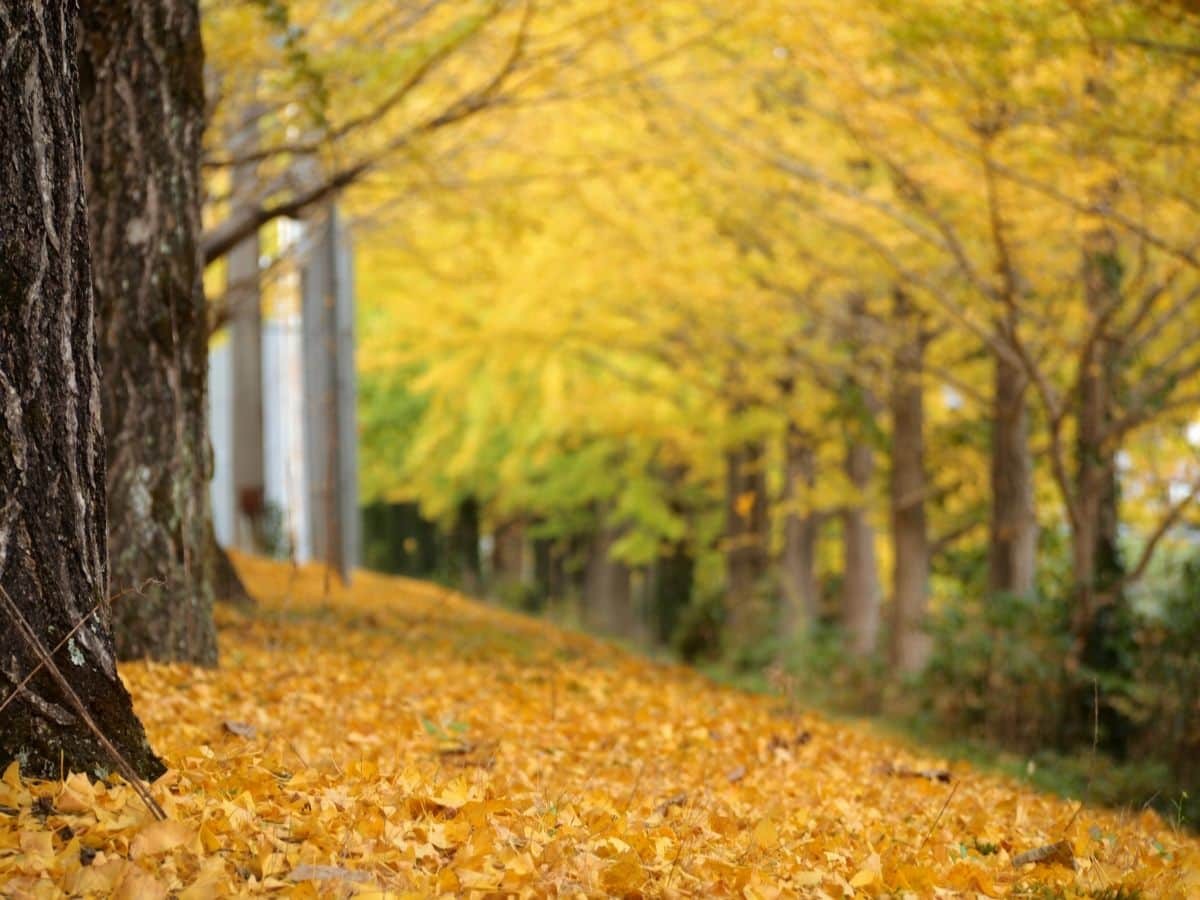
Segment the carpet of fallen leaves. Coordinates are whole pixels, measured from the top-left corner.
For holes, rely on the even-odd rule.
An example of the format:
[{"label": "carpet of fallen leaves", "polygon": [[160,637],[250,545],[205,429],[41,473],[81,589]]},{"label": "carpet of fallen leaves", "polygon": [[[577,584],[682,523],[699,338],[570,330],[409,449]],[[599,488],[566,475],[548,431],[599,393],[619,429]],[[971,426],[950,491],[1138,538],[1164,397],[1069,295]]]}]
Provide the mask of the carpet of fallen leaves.
[{"label": "carpet of fallen leaves", "polygon": [[7,896],[223,897],[275,892],[290,896],[737,896],[1200,897],[1200,843],[1148,812],[1122,813],[1088,808],[907,749],[857,728],[790,711],[782,700],[721,688],[682,668],[653,664],[597,641],[485,606],[427,584],[366,574],[326,595],[322,571],[239,557],[239,567],[262,604],[249,614],[221,609],[222,663],[216,671],[149,663],[122,669],[153,742],[171,768],[151,789],[170,817],[157,823],[124,783],[92,784],[77,774],[58,785],[23,782],[12,766],[0,784],[0,892]]}]

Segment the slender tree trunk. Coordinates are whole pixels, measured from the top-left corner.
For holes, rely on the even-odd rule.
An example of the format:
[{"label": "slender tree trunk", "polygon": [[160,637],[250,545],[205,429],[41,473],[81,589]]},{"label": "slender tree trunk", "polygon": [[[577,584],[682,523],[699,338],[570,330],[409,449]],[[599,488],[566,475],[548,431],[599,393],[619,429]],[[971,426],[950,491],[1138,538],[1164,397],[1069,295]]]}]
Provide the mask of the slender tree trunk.
[{"label": "slender tree trunk", "polygon": [[994,383],[991,446],[991,492],[992,512],[989,543],[989,588],[991,592],[1030,596],[1035,588],[1036,570],[1037,524],[1034,500],[1033,461],[1029,444],[1027,414],[1025,397],[1027,378],[1019,365],[998,354],[994,358]]},{"label": "slender tree trunk", "polygon": [[108,442],[108,529],[114,590],[122,597],[113,605],[118,654],[214,665],[217,653],[208,544],[210,456],[206,424],[207,322],[199,247],[201,186],[199,168],[204,121],[203,60],[197,0],[87,0],[81,6],[84,119],[88,153],[88,195],[102,363],[104,424]]},{"label": "slender tree trunk", "polygon": [[[265,509],[262,323],[260,274],[259,268],[260,242],[257,231],[233,248],[227,256],[226,303],[229,313],[233,387],[232,446],[232,469],[235,497],[234,543],[242,551],[252,553],[261,549],[262,526]],[[256,165],[251,162],[234,166],[232,173],[232,196],[235,210],[251,205],[257,185]],[[243,122],[230,141],[230,149],[234,156],[244,156],[257,148],[256,127],[259,111],[253,107],[248,110]]]},{"label": "slender tree trunk", "polygon": [[611,528],[601,527],[593,537],[588,550],[584,574],[583,597],[584,616],[590,627],[599,632],[616,637],[635,638],[638,630],[634,607],[631,574],[628,565],[612,558],[611,551],[617,537]]},{"label": "slender tree trunk", "polygon": [[727,628],[735,643],[754,639],[756,630],[765,626],[768,612],[763,594],[763,583],[768,567],[769,523],[767,505],[763,450],[761,444],[748,444],[727,453],[726,518],[725,540]]},{"label": "slender tree trunk", "polygon": [[303,337],[305,352],[304,387],[306,404],[305,437],[310,521],[314,553],[347,584],[358,561],[357,457],[356,448],[352,285],[351,260],[345,228],[341,226],[335,203],[325,206],[321,218],[312,224],[312,240],[302,273],[303,313]]},{"label": "slender tree trunk", "polygon": [[[875,531],[870,519],[868,505],[857,500],[842,511],[843,547],[842,623],[847,635],[849,651],[860,658],[874,654],[878,641],[881,598],[875,544]],[[845,470],[851,484],[861,496],[870,491],[874,475],[874,451],[866,441],[852,436],[846,450]]]},{"label": "slender tree trunk", "polygon": [[525,522],[518,518],[506,521],[497,528],[494,535],[492,578],[495,587],[502,584],[519,585],[527,584],[527,557],[525,543]]},{"label": "slender tree trunk", "polygon": [[[1124,601],[1121,582],[1125,571],[1119,547],[1119,489],[1116,460],[1118,447],[1106,437],[1112,421],[1119,339],[1103,328],[1082,359],[1078,382],[1075,499],[1078,519],[1071,538],[1075,588],[1072,628],[1075,640],[1074,659],[1097,673],[1119,676],[1127,675],[1116,643]],[[1085,234],[1083,268],[1085,299],[1091,321],[1096,321],[1120,299],[1122,274],[1116,234],[1105,224]],[[1102,693],[1098,710],[1093,710],[1094,693],[1085,687],[1074,705],[1075,735],[1087,734],[1087,723],[1099,717],[1104,750],[1123,758],[1133,726],[1128,717]]]},{"label": "slender tree trunk", "polygon": [[467,498],[460,502],[450,537],[450,562],[452,571],[464,593],[475,595],[479,593],[482,585],[482,570],[479,548],[480,530],[478,501],[473,498]]},{"label": "slender tree trunk", "polygon": [[[1116,461],[1117,447],[1106,437],[1112,421],[1117,339],[1103,330],[1082,358],[1077,397],[1076,482],[1079,527],[1074,542],[1076,593],[1075,626],[1077,638],[1085,643],[1098,609],[1118,603],[1116,588],[1123,571],[1118,544],[1118,491]],[[1090,317],[1095,321],[1113,304],[1118,303],[1122,276],[1115,233],[1105,225],[1086,235],[1083,274],[1085,297]]]},{"label": "slender tree trunk", "polygon": [[890,480],[890,497],[893,546],[893,592],[891,608],[889,657],[893,669],[902,673],[913,673],[925,668],[931,648],[930,638],[925,629],[928,597],[929,549],[925,509],[927,482],[924,465],[924,403],[923,370],[925,343],[920,316],[902,291],[896,291],[894,325],[901,334],[901,342],[895,353],[890,400],[893,433]]},{"label": "slender tree trunk", "polygon": [[214,601],[245,609],[251,608],[256,604],[227,553],[217,540],[215,529],[210,518],[208,541],[208,549],[211,555]]},{"label": "slender tree trunk", "polygon": [[535,600],[539,609],[543,609],[551,603],[563,600],[568,594],[568,581],[565,565],[563,544],[559,539],[548,537],[535,537],[532,542],[533,570],[533,577],[535,588]]},{"label": "slender tree trunk", "polygon": [[[108,599],[103,440],[99,367],[85,209],[74,3],[63,0],[0,0],[0,240],[0,588],[48,652],[62,644],[52,659],[102,732],[142,777],[155,778],[164,768],[151,750],[117,671]],[[72,703],[45,669],[21,686],[40,661],[7,611],[0,620],[0,768],[20,760],[23,774],[51,779],[64,770],[103,775],[115,764]]]},{"label": "slender tree trunk", "polygon": [[691,604],[694,583],[695,561],[686,543],[680,540],[672,544],[668,550],[655,561],[652,576],[651,624],[650,632],[653,639],[660,645],[668,645],[675,637],[682,614]]},{"label": "slender tree trunk", "polygon": [[805,630],[817,619],[819,612],[820,590],[816,568],[816,551],[823,515],[808,507],[816,478],[816,456],[810,436],[793,425],[789,425],[785,450],[785,478],[784,501],[786,509],[783,532],[784,541],[781,562],[781,577],[784,601],[781,630],[784,636],[793,637]]}]

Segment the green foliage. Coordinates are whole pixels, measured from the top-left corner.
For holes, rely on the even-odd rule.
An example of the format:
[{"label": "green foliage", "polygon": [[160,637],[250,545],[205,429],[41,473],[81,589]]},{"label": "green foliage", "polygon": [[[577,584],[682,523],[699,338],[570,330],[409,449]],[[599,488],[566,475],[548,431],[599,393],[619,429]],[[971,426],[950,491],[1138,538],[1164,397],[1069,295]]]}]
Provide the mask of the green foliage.
[{"label": "green foliage", "polygon": [[1070,651],[1069,606],[1064,601],[1049,598],[1002,595],[979,598],[944,608],[930,623],[935,649],[922,685],[926,712],[958,733],[986,737],[1010,746],[1032,749],[1054,742],[1071,694],[1071,684],[1064,678],[1061,663]]}]

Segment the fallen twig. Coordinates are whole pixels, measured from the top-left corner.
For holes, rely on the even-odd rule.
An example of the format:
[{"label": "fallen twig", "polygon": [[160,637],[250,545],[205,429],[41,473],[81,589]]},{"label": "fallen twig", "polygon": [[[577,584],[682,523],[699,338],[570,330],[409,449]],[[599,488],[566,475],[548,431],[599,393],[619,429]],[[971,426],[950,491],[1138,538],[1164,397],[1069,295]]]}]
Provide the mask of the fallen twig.
[{"label": "fallen twig", "polygon": [[[99,601],[86,613],[79,620],[59,642],[50,653],[51,657],[60,651],[91,617],[96,613],[100,606]],[[1,713],[46,664],[40,660],[4,700],[0,705]],[[140,593],[150,584],[164,584],[162,580],[154,578],[149,578],[136,588],[132,587],[120,592],[109,599],[110,604],[130,593]]]},{"label": "fallen twig", "polygon": [[896,766],[887,761],[876,767],[876,771],[884,775],[899,777],[919,778],[949,784],[953,778],[948,770],[941,769],[933,770],[919,770]]},{"label": "fallen twig", "polygon": [[27,644],[41,662],[88,727],[109,754],[121,774],[157,820],[165,820],[167,816],[131,765],[98,726],[85,705],[50,656],[5,588],[0,584],[0,600]]},{"label": "fallen twig", "polygon": [[956,782],[953,786],[937,815],[918,848],[919,851],[925,845],[932,834],[957,790],[960,783]]}]

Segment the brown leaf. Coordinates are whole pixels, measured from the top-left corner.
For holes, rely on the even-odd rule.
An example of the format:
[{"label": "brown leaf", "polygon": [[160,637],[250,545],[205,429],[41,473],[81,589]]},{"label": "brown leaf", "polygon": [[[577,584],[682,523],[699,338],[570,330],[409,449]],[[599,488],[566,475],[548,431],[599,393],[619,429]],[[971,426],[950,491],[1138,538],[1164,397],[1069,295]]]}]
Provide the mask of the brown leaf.
[{"label": "brown leaf", "polygon": [[1072,843],[1067,840],[1062,840],[1055,843],[1041,846],[1024,852],[1013,857],[1012,864],[1016,869],[1028,864],[1059,864],[1075,869],[1075,862]]},{"label": "brown leaf", "polygon": [[229,733],[243,738],[252,739],[257,736],[257,731],[255,727],[247,723],[229,720],[223,721],[223,729]]},{"label": "brown leaf", "polygon": [[372,876],[366,872],[353,870],[331,865],[319,865],[303,864],[296,867],[289,873],[288,880],[292,882],[321,881],[334,881],[356,883],[366,883],[372,881]]},{"label": "brown leaf", "polygon": [[655,812],[660,815],[665,815],[670,808],[677,806],[682,806],[687,802],[688,796],[686,792],[680,792],[663,801],[655,808]]}]

